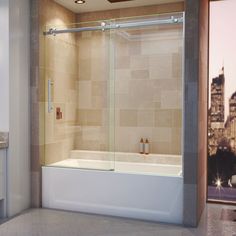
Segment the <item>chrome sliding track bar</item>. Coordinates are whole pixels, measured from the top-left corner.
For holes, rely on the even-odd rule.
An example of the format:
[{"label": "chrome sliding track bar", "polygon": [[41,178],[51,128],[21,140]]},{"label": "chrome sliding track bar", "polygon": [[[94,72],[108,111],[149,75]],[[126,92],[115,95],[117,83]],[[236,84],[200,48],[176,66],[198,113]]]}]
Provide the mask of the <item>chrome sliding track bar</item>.
[{"label": "chrome sliding track bar", "polygon": [[44,32],[44,35],[54,35],[68,33],[75,33],[87,31],[104,31],[108,30],[119,29],[143,27],[159,25],[168,24],[179,24],[183,23],[183,17],[175,18],[177,17],[172,17],[168,19],[151,20],[141,21],[128,22],[122,23],[107,24],[104,22],[102,22],[100,26],[90,27],[73,28],[63,29],[54,29],[52,28],[50,29],[46,32]]}]

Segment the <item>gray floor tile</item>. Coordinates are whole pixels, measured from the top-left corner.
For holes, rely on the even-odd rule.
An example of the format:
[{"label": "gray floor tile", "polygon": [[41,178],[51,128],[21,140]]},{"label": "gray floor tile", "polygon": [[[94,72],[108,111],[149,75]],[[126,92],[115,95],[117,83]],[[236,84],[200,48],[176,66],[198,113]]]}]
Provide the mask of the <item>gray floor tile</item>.
[{"label": "gray floor tile", "polygon": [[84,214],[69,212],[44,209],[31,209],[16,217],[0,225],[0,236],[232,236],[236,235],[236,223],[228,220],[222,220],[222,213],[227,209],[235,209],[229,206],[215,205],[212,204],[207,206],[198,228],[185,228],[180,226],[172,225],[160,224],[149,222],[145,222],[119,218]]}]

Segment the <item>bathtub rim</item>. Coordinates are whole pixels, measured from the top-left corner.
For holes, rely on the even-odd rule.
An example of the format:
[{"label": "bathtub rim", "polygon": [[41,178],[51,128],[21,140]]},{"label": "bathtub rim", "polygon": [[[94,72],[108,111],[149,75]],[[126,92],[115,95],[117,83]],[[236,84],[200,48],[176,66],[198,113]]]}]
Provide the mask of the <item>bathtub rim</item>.
[{"label": "bathtub rim", "polygon": [[[69,169],[83,171],[89,172],[87,171],[101,172],[107,172],[121,174],[139,175],[145,175],[158,177],[167,177],[178,178],[182,178],[183,180],[183,174],[180,175],[170,175],[157,173],[156,175],[154,172],[147,173],[149,172],[138,172],[132,171],[134,172],[122,171],[118,171],[114,169],[107,170],[101,169],[83,168],[73,167],[55,166],[46,165],[41,167],[42,168],[50,168],[67,169],[67,170]],[[163,166],[167,166],[167,165],[162,164]],[[173,166],[174,165],[169,165],[169,166]],[[183,173],[182,170],[181,168],[181,172]],[[180,165],[179,165],[180,167],[182,166]]]}]

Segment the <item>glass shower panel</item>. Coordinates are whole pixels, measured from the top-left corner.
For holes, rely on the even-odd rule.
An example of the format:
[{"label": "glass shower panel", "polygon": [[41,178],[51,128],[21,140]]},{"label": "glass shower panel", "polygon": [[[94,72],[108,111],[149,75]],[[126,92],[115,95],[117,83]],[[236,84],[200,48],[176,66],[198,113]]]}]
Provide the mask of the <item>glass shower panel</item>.
[{"label": "glass shower panel", "polygon": [[[102,31],[103,30],[75,32],[71,32],[69,29],[93,27],[101,26],[102,22],[94,22],[89,23],[77,24],[73,26],[60,26],[64,30],[69,30],[69,32],[61,34],[49,35],[45,36],[45,68],[42,69],[44,73],[45,83],[45,92],[46,96],[45,103],[45,165],[60,167],[82,168],[89,169],[114,170],[114,111],[114,107],[113,77],[114,70],[111,70],[113,54],[111,39],[112,34],[110,30]],[[60,30],[60,27],[50,27]]]},{"label": "glass shower panel", "polygon": [[[144,168],[153,173],[181,175],[182,153],[182,131],[183,93],[183,21],[184,17],[182,13],[127,18],[98,22],[83,23],[70,26],[48,27],[44,36],[45,44],[45,65],[41,70],[45,87],[45,165],[49,166],[107,170],[142,172]],[[144,164],[157,164],[148,166],[140,166],[140,162]],[[135,168],[134,162],[139,163]],[[129,162],[130,166],[122,162]],[[166,164],[165,171],[162,164]]]},{"label": "glass shower panel", "polygon": [[[175,23],[175,19],[183,18],[183,13],[179,14],[167,14],[156,16],[123,19],[115,21],[118,24],[122,24],[132,21],[134,23],[143,22],[140,26],[116,29],[115,48],[115,139],[116,161],[155,163],[162,159],[164,160],[163,164],[181,165],[182,159],[182,123],[183,101],[183,77],[182,73],[183,41],[183,23]],[[145,152],[152,155],[132,155],[145,151],[140,149],[140,139],[148,143],[149,149]],[[154,22],[158,20],[162,21],[168,19],[173,19],[173,23],[165,24],[145,25],[145,21]],[[155,154],[163,154],[161,158]]]}]

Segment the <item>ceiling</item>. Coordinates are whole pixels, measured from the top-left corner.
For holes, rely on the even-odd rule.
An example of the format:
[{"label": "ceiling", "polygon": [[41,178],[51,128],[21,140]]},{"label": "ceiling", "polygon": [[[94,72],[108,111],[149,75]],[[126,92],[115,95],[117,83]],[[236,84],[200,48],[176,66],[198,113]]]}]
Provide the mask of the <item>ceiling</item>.
[{"label": "ceiling", "polygon": [[56,2],[76,13],[89,12],[107,10],[124,8],[142,6],[154,5],[166,3],[177,2],[181,2],[184,0],[136,0],[124,2],[116,3],[111,3],[106,0],[86,0],[86,3],[82,5],[74,3],[74,0],[53,0]]}]

